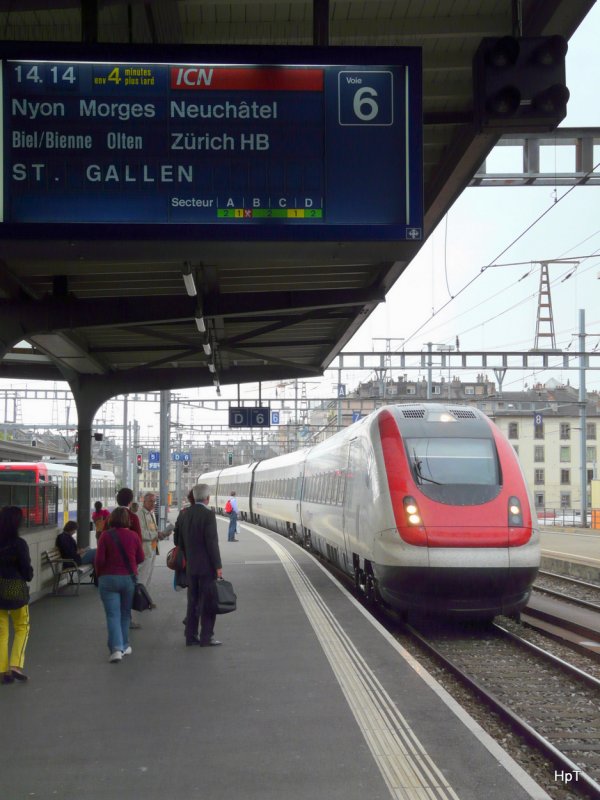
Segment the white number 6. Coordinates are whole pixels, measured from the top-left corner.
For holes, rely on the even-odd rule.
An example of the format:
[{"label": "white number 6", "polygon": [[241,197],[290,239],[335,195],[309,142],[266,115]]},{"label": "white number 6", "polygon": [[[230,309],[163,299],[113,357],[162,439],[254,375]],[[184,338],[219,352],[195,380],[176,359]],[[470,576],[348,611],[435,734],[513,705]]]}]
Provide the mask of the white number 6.
[{"label": "white number 6", "polygon": [[379,110],[378,105],[373,98],[378,96],[377,91],[370,87],[361,87],[355,94],[353,104],[353,109],[356,117],[363,121],[372,121],[377,115]]}]

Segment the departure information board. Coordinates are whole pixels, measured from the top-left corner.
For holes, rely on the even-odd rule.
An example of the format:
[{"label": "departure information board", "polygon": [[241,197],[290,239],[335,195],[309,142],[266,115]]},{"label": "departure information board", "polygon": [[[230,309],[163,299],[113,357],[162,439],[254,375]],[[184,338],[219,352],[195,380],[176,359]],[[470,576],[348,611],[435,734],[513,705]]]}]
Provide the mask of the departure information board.
[{"label": "departure information board", "polygon": [[85,60],[73,48],[5,45],[0,49],[2,105],[2,197],[0,205],[0,236],[31,224],[60,232],[63,226],[79,226],[88,232],[106,224],[117,237],[141,226],[167,238],[186,228],[197,238],[274,239],[420,239],[422,235],[421,54],[418,48],[330,48],[263,48],[254,51],[226,48],[181,48],[149,61],[139,49],[113,48],[101,59],[88,47]]}]

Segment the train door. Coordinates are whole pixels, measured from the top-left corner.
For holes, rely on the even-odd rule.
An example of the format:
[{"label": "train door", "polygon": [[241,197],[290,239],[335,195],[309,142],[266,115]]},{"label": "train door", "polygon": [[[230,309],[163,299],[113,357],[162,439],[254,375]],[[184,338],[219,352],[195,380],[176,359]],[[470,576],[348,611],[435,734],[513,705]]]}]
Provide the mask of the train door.
[{"label": "train door", "polygon": [[249,504],[248,520],[251,522],[255,521],[254,511],[253,508],[254,492],[256,484],[256,480],[255,471],[260,462],[258,461],[254,463],[251,469],[248,504]]},{"label": "train door", "polygon": [[349,444],[347,465],[345,472],[345,480],[343,500],[343,524],[344,542],[347,555],[347,562],[352,564],[352,553],[356,552],[358,541],[360,537],[360,493],[356,490],[360,472],[360,453],[361,449],[360,440],[354,438]]},{"label": "train door", "polygon": [[68,473],[63,473],[62,478],[62,512],[59,503],[59,513],[58,515],[59,523],[61,519],[63,527],[68,522],[69,518],[70,494],[70,482]]}]

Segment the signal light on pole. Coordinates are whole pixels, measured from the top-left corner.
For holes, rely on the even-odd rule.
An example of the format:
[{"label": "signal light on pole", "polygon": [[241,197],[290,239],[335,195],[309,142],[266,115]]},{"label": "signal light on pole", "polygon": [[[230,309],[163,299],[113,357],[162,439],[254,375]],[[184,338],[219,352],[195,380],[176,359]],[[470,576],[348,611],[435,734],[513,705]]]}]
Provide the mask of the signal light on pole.
[{"label": "signal light on pole", "polygon": [[142,453],[137,453],[136,457],[137,461],[137,471],[138,473],[142,473]]},{"label": "signal light on pole", "polygon": [[568,47],[565,37],[557,35],[525,38],[503,37],[487,37],[482,40],[473,60],[474,104],[475,120],[481,131],[502,133],[506,131],[535,132],[551,131],[564,119],[569,95],[565,74],[565,58]]}]

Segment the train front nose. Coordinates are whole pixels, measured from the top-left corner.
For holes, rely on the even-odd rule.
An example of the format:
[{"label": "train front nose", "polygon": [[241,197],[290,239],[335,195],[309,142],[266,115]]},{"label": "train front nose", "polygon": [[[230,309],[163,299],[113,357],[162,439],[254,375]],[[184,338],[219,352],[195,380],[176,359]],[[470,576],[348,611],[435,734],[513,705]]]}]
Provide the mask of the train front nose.
[{"label": "train front nose", "polygon": [[426,563],[401,566],[376,566],[375,573],[381,595],[388,604],[401,609],[474,618],[488,618],[501,614],[516,614],[526,605],[539,565],[535,558],[524,557],[523,553],[517,554],[507,547],[461,549],[429,548],[422,553],[427,553]]}]

